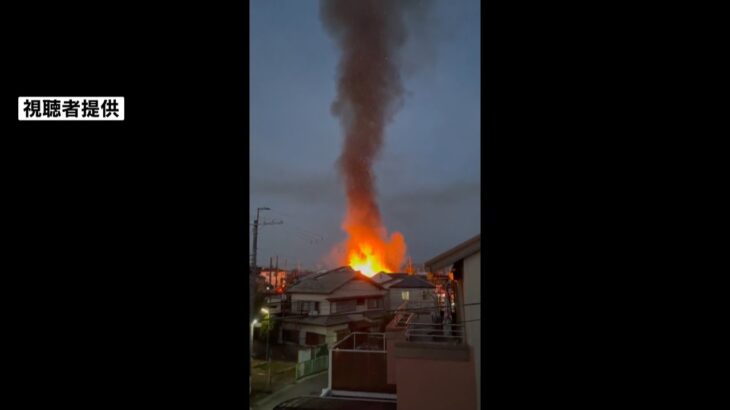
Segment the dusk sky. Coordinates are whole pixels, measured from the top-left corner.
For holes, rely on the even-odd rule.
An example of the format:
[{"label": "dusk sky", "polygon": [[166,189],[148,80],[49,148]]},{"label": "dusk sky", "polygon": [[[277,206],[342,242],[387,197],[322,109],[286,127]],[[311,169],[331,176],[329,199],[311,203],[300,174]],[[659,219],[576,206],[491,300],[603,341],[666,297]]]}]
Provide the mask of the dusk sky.
[{"label": "dusk sky", "polygon": [[[323,27],[319,17],[319,2],[312,0],[252,0],[250,9],[250,223],[254,220],[257,207],[268,207],[273,210],[261,212],[261,220],[283,220],[284,224],[259,227],[258,264],[268,266],[269,257],[279,256],[279,267],[293,268],[299,260],[302,268],[319,269],[335,267],[328,257],[332,248],[347,237],[340,226],[345,212],[345,191],[336,167],[344,137],[338,120],[329,110],[336,96],[337,67],[340,52]],[[477,0],[451,2],[433,1],[427,32],[412,33],[403,51],[403,80],[406,91],[405,102],[385,131],[385,143],[375,167],[379,203],[384,223],[389,232],[398,231],[403,234],[414,263],[421,263],[480,232],[480,6]]]}]

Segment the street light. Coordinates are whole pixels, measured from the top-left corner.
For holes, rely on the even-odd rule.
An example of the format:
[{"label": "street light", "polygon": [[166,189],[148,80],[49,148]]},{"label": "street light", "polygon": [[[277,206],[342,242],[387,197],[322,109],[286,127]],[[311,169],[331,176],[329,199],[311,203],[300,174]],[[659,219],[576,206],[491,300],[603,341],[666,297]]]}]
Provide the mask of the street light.
[{"label": "street light", "polygon": [[270,333],[272,329],[272,317],[269,313],[269,309],[262,307],[260,312],[266,315],[263,320],[267,322],[266,335],[266,359],[268,364],[267,369],[267,390],[270,389],[271,379],[271,363],[270,340]]},{"label": "street light", "polygon": [[253,338],[254,328],[257,323],[257,319],[253,319],[251,323],[250,330],[250,361],[251,365],[249,371],[250,369],[250,375],[249,380],[250,378],[249,389],[249,396],[252,392],[252,383],[253,355]]}]

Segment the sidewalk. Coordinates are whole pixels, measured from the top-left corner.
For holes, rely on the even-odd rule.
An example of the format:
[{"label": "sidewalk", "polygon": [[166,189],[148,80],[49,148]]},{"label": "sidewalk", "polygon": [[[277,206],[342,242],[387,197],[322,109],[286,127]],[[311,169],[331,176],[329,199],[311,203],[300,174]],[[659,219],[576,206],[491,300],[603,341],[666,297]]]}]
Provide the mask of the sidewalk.
[{"label": "sidewalk", "polygon": [[320,373],[306,377],[294,383],[289,384],[275,391],[271,394],[264,397],[260,396],[258,398],[252,397],[251,406],[252,410],[272,410],[273,407],[286,400],[297,397],[304,396],[319,396],[324,388],[328,386],[328,372],[324,371]]},{"label": "sidewalk", "polygon": [[259,360],[252,360],[252,394],[250,398],[252,402],[262,399],[288,385],[292,384],[295,379],[295,369],[296,363],[283,361],[271,361],[270,384],[269,383],[269,367],[268,362]]}]

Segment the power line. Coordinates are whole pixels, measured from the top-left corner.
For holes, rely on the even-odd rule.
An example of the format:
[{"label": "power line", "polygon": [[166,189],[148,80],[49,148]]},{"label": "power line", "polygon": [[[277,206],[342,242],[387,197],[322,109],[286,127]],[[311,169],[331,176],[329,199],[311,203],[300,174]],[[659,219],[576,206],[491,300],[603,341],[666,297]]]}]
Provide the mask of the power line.
[{"label": "power line", "polygon": [[[311,229],[304,228],[298,225],[292,223],[288,223],[288,225],[292,226],[304,232],[305,233],[320,239],[320,240],[324,240],[324,236],[321,234]],[[291,220],[297,220],[298,218],[282,213],[278,211],[272,211],[271,213],[278,215],[282,217],[287,218]]]}]

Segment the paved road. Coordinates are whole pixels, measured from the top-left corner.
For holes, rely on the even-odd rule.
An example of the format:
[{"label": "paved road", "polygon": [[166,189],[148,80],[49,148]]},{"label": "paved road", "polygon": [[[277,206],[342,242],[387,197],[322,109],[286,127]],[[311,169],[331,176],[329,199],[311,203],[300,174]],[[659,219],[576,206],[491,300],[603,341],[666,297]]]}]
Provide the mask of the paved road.
[{"label": "paved road", "polygon": [[272,410],[274,406],[288,399],[301,396],[314,395],[319,396],[324,388],[326,388],[328,383],[328,372],[326,371],[319,374],[304,379],[298,383],[288,385],[269,396],[256,403],[252,406],[253,410]]}]

